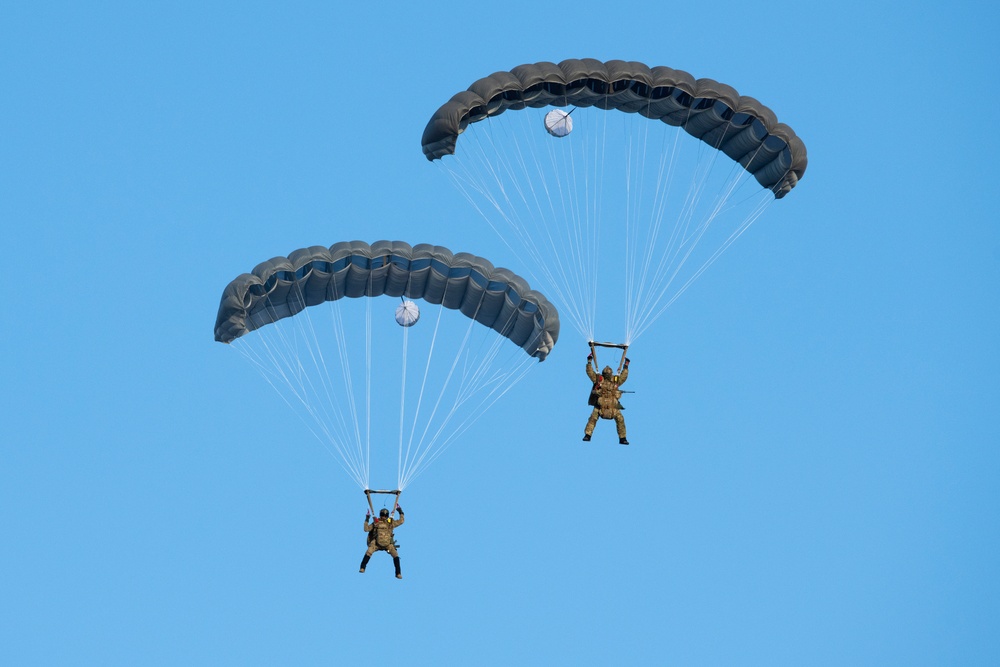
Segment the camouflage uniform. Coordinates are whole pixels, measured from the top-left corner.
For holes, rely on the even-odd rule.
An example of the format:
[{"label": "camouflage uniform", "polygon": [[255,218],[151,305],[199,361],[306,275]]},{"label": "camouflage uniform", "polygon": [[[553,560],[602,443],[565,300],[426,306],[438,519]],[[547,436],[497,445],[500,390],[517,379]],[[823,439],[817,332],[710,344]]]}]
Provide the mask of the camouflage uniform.
[{"label": "camouflage uniform", "polygon": [[394,541],[393,530],[404,523],[405,519],[401,508],[397,508],[399,515],[398,521],[393,521],[392,517],[384,518],[374,518],[370,523],[367,516],[362,529],[368,534],[368,547],[360,568],[360,572],[364,572],[370,558],[375,551],[386,551],[393,559],[397,578],[401,578],[400,561]]},{"label": "camouflage uniform", "polygon": [[597,374],[592,364],[592,360],[588,357],[586,369],[587,375],[594,384],[588,402],[594,408],[585,428],[585,434],[588,440],[592,434],[599,418],[611,420],[615,420],[619,439],[622,444],[627,444],[625,420],[621,412],[624,408],[620,402],[622,394],[619,388],[626,380],[628,376],[628,365],[627,361],[619,377],[614,375],[609,365],[602,370],[601,376]]}]

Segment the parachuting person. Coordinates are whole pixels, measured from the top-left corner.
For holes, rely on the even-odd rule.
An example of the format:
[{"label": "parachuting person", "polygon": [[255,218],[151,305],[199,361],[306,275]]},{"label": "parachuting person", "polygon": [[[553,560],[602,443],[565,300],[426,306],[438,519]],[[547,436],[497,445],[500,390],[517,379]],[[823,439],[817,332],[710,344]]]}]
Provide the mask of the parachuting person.
[{"label": "parachuting person", "polygon": [[628,445],[624,417],[621,412],[624,408],[620,402],[622,394],[620,387],[627,379],[630,360],[626,357],[624,361],[624,366],[620,375],[615,375],[610,366],[605,366],[598,376],[593,364],[594,357],[593,353],[588,355],[586,368],[587,374],[593,384],[588,404],[594,407],[585,429],[585,434],[582,441],[590,441],[598,419],[615,420],[620,445]]},{"label": "parachuting person", "polygon": [[370,558],[375,551],[386,551],[392,556],[395,569],[395,575],[397,579],[402,579],[400,561],[396,547],[393,533],[394,529],[402,525],[405,519],[403,510],[397,504],[396,509],[399,516],[398,521],[393,521],[390,510],[384,508],[380,509],[379,517],[370,522],[371,514],[366,514],[363,530],[368,534],[368,547],[361,563],[359,572],[364,573]]}]

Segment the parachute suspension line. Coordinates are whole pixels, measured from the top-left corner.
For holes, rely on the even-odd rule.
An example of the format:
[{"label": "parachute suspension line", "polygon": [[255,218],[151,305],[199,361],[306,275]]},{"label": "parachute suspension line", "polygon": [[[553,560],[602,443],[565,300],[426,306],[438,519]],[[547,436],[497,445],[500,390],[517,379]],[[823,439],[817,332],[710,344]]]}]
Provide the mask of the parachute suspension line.
[{"label": "parachute suspension line", "polygon": [[[484,212],[471,193],[475,193],[484,198],[497,214],[516,232],[525,227],[515,219],[518,209],[514,206],[505,181],[498,171],[497,167],[504,167],[509,179],[517,183],[510,175],[511,169],[508,162],[495,159],[482,159],[477,161],[456,159],[441,162],[448,168],[449,177],[512,252],[519,253],[507,241],[506,236],[494,223],[492,218]],[[500,144],[493,140],[494,123],[491,118],[479,132],[467,132],[469,153],[475,150],[484,158],[488,153],[483,144],[488,143],[492,153],[505,158],[500,152]],[[487,184],[487,175],[489,182],[496,183],[499,198],[495,196]],[[470,166],[477,163],[483,168],[478,176],[470,170]],[[462,172],[456,171],[450,167],[460,167]],[[503,200],[508,206],[501,206],[499,199]],[[522,243],[526,242],[526,237],[518,238]]]},{"label": "parachute suspension line", "polygon": [[497,227],[490,216],[482,208],[479,201],[472,196],[472,192],[477,193],[489,202],[497,214],[514,227],[514,224],[500,206],[494,197],[483,186],[478,184],[467,168],[461,173],[451,167],[465,167],[464,164],[451,160],[441,160],[437,162],[446,173],[453,184],[500,238],[510,251],[516,255],[519,251],[510,244],[506,236]]},{"label": "parachute suspension line", "polygon": [[690,276],[680,288],[655,312],[650,314],[644,321],[640,328],[641,332],[648,328],[671,305],[685,292],[688,287],[721,256],[730,245],[750,227],[763,213],[773,200],[773,196],[768,199],[763,199],[750,214],[745,217],[736,230],[731,233],[722,246],[716,249],[706,262]]},{"label": "parachute suspension line", "polygon": [[[345,383],[336,386],[331,379],[329,366],[322,354],[323,348],[317,337],[317,329],[312,322],[311,313],[307,308],[301,316],[290,318],[291,322],[299,328],[304,339],[309,341],[307,347],[315,369],[315,375],[322,380],[323,392],[314,391],[315,400],[308,401],[306,408],[330,435],[345,466],[356,472],[352,475],[362,488],[367,487],[368,469],[359,431],[353,386],[344,340],[345,330],[339,308],[332,302],[327,304],[331,317],[330,326],[334,337],[338,342],[338,351]],[[335,424],[344,435],[354,432],[354,445],[350,448],[336,437],[328,424]],[[345,402],[341,398],[345,393],[352,417],[350,427],[341,406]],[[327,418],[318,417],[313,406],[322,410]],[[342,391],[344,384],[349,388],[347,392]],[[273,329],[280,333],[280,326]]]},{"label": "parachute suspension line", "polygon": [[[719,222],[730,209],[734,187],[716,190],[713,176],[721,163],[721,141],[732,134],[724,126],[713,145],[698,140],[686,146],[684,126],[652,121],[641,114],[593,113],[578,122],[581,131],[560,139],[551,137],[543,129],[542,118],[529,110],[525,113],[506,113],[469,126],[463,134],[464,151],[441,160],[454,184],[511,251],[526,258],[528,273],[545,285],[560,304],[564,318],[589,339],[594,339],[599,297],[603,265],[618,263],[616,259],[603,257],[606,233],[624,227],[624,291],[625,340],[630,343],[664,312],[663,303],[672,302],[720,255],[710,248],[728,233]],[[624,136],[622,170],[616,169],[611,149],[619,138],[609,133],[619,126]],[[623,221],[606,200],[621,191],[625,193]],[[748,173],[734,165],[730,169],[746,179]],[[696,165],[680,170],[681,158]],[[742,232],[737,229],[724,248]]]},{"label": "parachute suspension line", "polygon": [[[662,271],[651,271],[653,254],[658,246],[658,239],[665,215],[669,192],[669,184],[672,180],[673,162],[677,153],[680,130],[674,130],[674,150],[670,151],[670,164],[666,188],[658,187],[663,173],[664,157],[662,149],[659,162],[660,167],[657,173],[657,186],[650,215],[649,236],[646,241],[646,252],[642,264],[635,301],[631,303],[627,315],[627,325],[626,342],[632,342],[641,332],[641,328],[636,325],[636,320],[648,315],[654,305],[662,299],[674,277],[680,269],[693,247],[689,246],[688,254],[678,262],[677,258],[689,234],[691,214],[697,206],[702,180],[696,176],[692,181],[685,207],[681,212],[678,224],[674,225],[667,246],[666,260],[662,263],[666,267],[673,267],[675,273],[664,280]],[[640,185],[646,181],[644,172],[639,179]],[[645,160],[640,160],[639,165],[645,164]],[[657,281],[662,285],[659,289],[656,285]]]},{"label": "parachute suspension line", "polygon": [[[470,427],[486,409],[490,407],[525,375],[531,366],[531,359],[518,350],[513,353],[522,360],[519,365],[516,361],[511,370],[498,370],[487,376],[487,369],[491,368],[500,351],[506,349],[503,336],[488,336],[489,343],[482,344],[480,348],[485,350],[472,353],[475,362],[470,364],[470,357],[464,353],[470,346],[470,338],[477,329],[476,317],[483,300],[481,299],[475,314],[471,317],[465,334],[451,365],[440,394],[420,438],[421,445],[416,448],[414,456],[407,467],[407,472],[401,483],[401,489],[434,461]],[[451,385],[459,364],[464,358],[464,366],[452,404],[433,434],[428,433],[434,417],[440,409],[447,389]],[[485,388],[485,394],[449,434],[445,435],[449,426],[460,409],[478,394],[482,394]],[[513,311],[508,323],[517,315]]]},{"label": "parachute suspension line", "polygon": [[[667,246],[666,265],[673,268],[671,272],[651,274],[654,280],[648,281],[643,277],[641,284],[650,286],[648,292],[649,308],[644,303],[630,314],[628,340],[633,340],[666,309],[653,310],[652,306],[663,301],[668,293],[670,287],[715,217],[715,212],[692,228],[692,223],[707,182],[718,155],[717,150],[712,152],[707,161],[703,158],[696,164],[687,197],[681,210]],[[655,211],[656,218],[651,228],[657,233],[665,215],[666,197],[660,199]],[[671,152],[676,154],[677,140],[680,134],[679,129],[675,134],[675,150]],[[703,145],[699,144],[698,154],[704,155]],[[729,195],[723,194],[723,199]],[[651,247],[655,246],[655,240]]]},{"label": "parachute suspension line", "polygon": [[[352,456],[357,457],[363,476],[362,488],[368,488],[370,470],[369,465],[370,461],[365,458],[367,435],[363,436],[360,427],[361,423],[357,401],[357,394],[354,384],[355,375],[351,367],[351,356],[348,349],[347,334],[348,328],[344,323],[340,300],[329,302],[328,309],[330,314],[331,334],[337,349],[342,380],[340,387],[328,401],[333,405],[340,405],[345,402],[349,411],[350,419],[346,419],[342,412],[338,412],[338,421],[345,433],[354,433],[354,449]],[[335,293],[334,297],[341,297]]]},{"label": "parachute suspension line", "polygon": [[[625,189],[624,215],[625,237],[625,255],[624,259],[625,273],[625,291],[623,300],[625,312],[625,337],[626,343],[630,343],[630,334],[628,324],[633,306],[634,293],[636,288],[636,257],[638,250],[637,234],[633,234],[632,173],[636,167],[632,162],[632,156],[636,149],[633,143],[632,136],[624,127],[628,120],[623,118],[623,132],[625,143],[624,185]],[[642,191],[642,180],[640,179],[638,190],[636,194],[638,201]],[[637,166],[643,164],[643,159],[637,159]],[[640,215],[639,211],[635,211],[636,219]],[[592,336],[589,340],[595,340]]]},{"label": "parachute suspension line", "polygon": [[405,401],[407,381],[407,370],[408,354],[409,332],[410,327],[403,327],[400,380],[401,382],[400,392],[399,427],[397,466],[397,488],[402,490],[403,486],[403,438],[405,419]]},{"label": "parachute suspension line", "polygon": [[[366,488],[370,488],[371,458],[371,422],[372,402],[371,398],[373,357],[373,299],[365,299],[366,311],[366,323],[365,356],[366,362],[365,385],[365,404],[366,408],[364,445],[365,451],[365,472]],[[372,277],[369,273],[369,291],[372,286]]]},{"label": "parachute suspension line", "polygon": [[[290,318],[299,328],[303,339],[307,341],[306,348],[315,370],[314,375],[320,379],[322,391],[314,391],[314,395],[321,400],[309,400],[310,405],[314,405],[327,417],[313,417],[321,423],[328,424],[335,420],[339,420],[343,432],[347,432],[342,414],[334,408],[339,404],[335,397],[336,393],[329,369],[323,354],[323,348],[317,337],[317,330],[312,321],[312,312],[305,308],[302,316]],[[360,470],[361,476],[367,481],[367,475],[360,449],[349,453],[345,444],[338,448],[343,458],[351,463],[354,468]],[[305,297],[297,283],[295,287],[304,305]],[[304,378],[308,379],[314,374],[306,373]]]},{"label": "parachute suspension line", "polygon": [[[582,322],[591,308],[580,307],[576,294],[592,294],[585,282],[578,279],[582,272],[572,269],[589,260],[583,249],[587,247],[580,235],[580,210],[577,204],[579,200],[575,189],[577,162],[574,153],[575,142],[571,137],[564,140],[554,139],[544,131],[535,114],[512,114],[509,119],[509,126],[520,122],[522,129],[510,132],[515,139],[511,144],[520,156],[527,154],[532,158],[534,170],[529,172],[524,165],[520,170],[511,170],[511,178],[516,181],[524,173],[529,185],[537,180],[546,196],[548,216],[543,215],[546,209],[537,203],[534,208],[527,207],[528,215],[526,219],[533,221],[530,228],[523,225],[516,231],[543,280],[548,284],[570,287],[555,290],[563,302],[571,305],[570,318]],[[560,164],[557,150],[570,156]],[[561,239],[570,239],[568,246]],[[558,205],[555,197],[553,192],[558,193]],[[533,278],[538,274],[532,270]]]},{"label": "parachute suspension line", "polygon": [[[570,159],[563,169],[552,156],[554,140],[543,151],[537,148],[538,134],[552,140],[543,130],[528,125],[531,114],[507,114],[473,125],[463,134],[466,150],[460,155],[450,156],[442,160],[453,183],[515,255],[529,256],[528,273],[535,279],[550,285],[560,302],[569,306],[562,311],[580,328],[585,320],[581,313],[594,311],[577,306],[579,289],[563,287],[581,272],[569,270],[576,265],[573,256],[586,257],[577,250],[586,245],[578,242],[568,254],[566,245],[556,240],[560,226],[572,231],[580,226],[572,221],[580,216],[574,210],[575,197],[567,198],[562,181],[565,173],[575,173],[577,160]],[[482,197],[490,209],[505,222],[506,230],[498,228],[490,214],[482,208],[476,197]],[[537,190],[545,193],[552,219],[544,220]],[[541,182],[532,198],[536,203],[534,209],[525,193],[535,188],[533,180]],[[548,152],[551,168],[547,173],[539,157]],[[559,192],[558,211],[552,191]],[[509,240],[512,236],[521,248],[515,248]],[[518,123],[524,125],[518,132],[511,127]],[[558,272],[563,280],[556,278],[553,271]],[[529,162],[534,165],[534,170],[527,169]],[[563,151],[573,148],[570,142]]]},{"label": "parachute suspension line", "polygon": [[766,198],[762,198],[762,202],[757,205],[753,212],[746,216],[734,231],[729,236],[726,240],[700,268],[688,280],[667,305],[671,303],[719,257],[724,253],[726,249],[756,221],[770,205],[773,201],[773,197],[767,196]]},{"label": "parachute suspension line", "polygon": [[[600,188],[600,184],[590,185],[587,178],[590,172],[589,163],[593,159],[595,174],[600,156],[599,152],[600,140],[599,131],[580,136],[584,155],[578,160],[575,154],[571,154],[571,163],[574,167],[573,183],[575,187],[582,179],[577,176],[575,166],[579,162],[582,166],[583,192],[572,192],[574,198],[581,203],[582,217],[576,224],[576,229],[581,231],[576,237],[575,241],[579,246],[579,253],[583,261],[579,266],[583,268],[581,272],[586,281],[581,293],[587,298],[582,305],[582,325],[577,329],[589,340],[594,338],[597,318],[598,300],[598,291],[600,283],[600,273],[599,268],[602,264],[602,254],[600,245],[601,231],[600,219],[597,207],[590,202],[597,197],[590,195]],[[592,112],[589,120],[596,124],[597,120]],[[592,144],[586,140],[592,136]]]},{"label": "parachute suspension line", "polygon": [[[670,152],[665,150],[662,139],[658,155],[658,166],[651,186],[647,184],[650,178],[647,160],[650,152],[650,128],[660,128],[662,137],[666,136],[666,123],[651,123],[644,116],[640,122],[635,114],[620,114],[622,135],[621,144],[624,150],[622,170],[624,198],[625,258],[625,289],[623,306],[625,317],[625,341],[630,344],[632,337],[630,322],[642,303],[650,267],[654,257],[663,216],[658,211],[657,200],[662,199],[664,162]],[[643,210],[642,203],[646,198],[647,186],[654,191],[654,204],[650,213]],[[649,216],[651,224],[640,224]],[[642,229],[648,229],[644,239],[641,234]]]},{"label": "parachute suspension line", "polygon": [[[256,345],[251,345],[246,338],[239,338],[234,341],[234,348],[258,371],[281,398],[296,414],[300,414],[289,399],[289,394],[300,401],[304,401],[301,383],[293,380],[293,371],[296,366],[278,351],[289,348],[278,345],[271,346],[263,336],[254,337],[258,340]],[[316,432],[315,424],[303,419],[304,423],[320,442],[327,446],[327,440]],[[302,374],[294,374],[295,379],[300,379]]]},{"label": "parachute suspension line", "polygon": [[[624,143],[626,147],[625,166],[626,283],[625,298],[625,342],[629,345],[634,338],[632,324],[636,312],[642,312],[643,297],[651,270],[664,217],[663,212],[671,182],[668,165],[672,166],[675,151],[666,150],[667,125],[662,123],[639,122],[629,114],[623,118]],[[640,239],[641,221],[647,214],[642,209],[641,203],[645,198],[651,127],[656,127],[661,130],[656,174],[653,185],[654,199],[650,214],[651,223],[646,239]],[[651,106],[651,99],[647,104],[647,111]],[[633,191],[632,182],[638,183]]]},{"label": "parachute suspension line", "polygon": [[[428,432],[435,419],[441,403],[447,391],[456,366],[464,351],[468,341],[469,329],[466,333],[454,356],[450,369],[441,387],[437,398],[426,421],[416,445],[412,459],[408,458],[409,468],[417,469],[435,443],[436,437],[428,441]],[[429,368],[432,360],[434,347],[437,339],[438,330],[445,308],[443,304],[447,295],[447,285],[439,311],[431,346],[431,352],[428,356],[428,373],[424,374],[429,376]],[[415,474],[409,471],[405,478],[401,480],[400,485],[401,490]],[[415,433],[417,419],[414,419],[411,435],[411,444]],[[470,329],[477,323],[471,319],[469,325]],[[447,417],[444,423],[439,429],[438,433],[447,423]],[[421,400],[423,397],[423,385],[421,391]],[[485,365],[487,360],[482,360]],[[408,453],[410,449],[408,445]]]},{"label": "parachute suspension line", "polygon": [[[317,412],[322,402],[309,400],[312,395],[330,394],[330,384],[327,378],[320,389],[312,384],[310,374],[306,373],[298,349],[304,344],[314,364],[321,372],[316,375],[322,380],[326,369],[317,359],[319,349],[315,342],[315,330],[308,324],[308,312],[302,321],[296,318],[280,323],[273,307],[268,300],[265,307],[275,325],[261,328],[251,340],[241,339],[237,348],[256,368],[300,418],[329,452],[331,444],[339,455],[339,463],[358,484],[363,485],[363,477],[359,464],[328,426],[329,421]],[[289,392],[301,405],[302,411],[297,410],[288,397]],[[293,340],[288,336],[297,330],[298,334]],[[303,413],[308,414],[313,421],[306,420]],[[329,410],[323,410],[329,418]]]},{"label": "parachute suspension line", "polygon": [[407,483],[428,467],[468,430],[478,418],[479,414],[489,409],[519,382],[520,382],[531,369],[531,365],[522,363],[503,375],[498,373],[489,379],[492,387],[464,420],[453,430],[452,434],[442,441],[431,454],[429,448],[426,453],[430,454],[416,464],[408,479]]},{"label": "parachute suspension line", "polygon": [[[719,150],[726,132],[721,132],[717,143],[707,159],[699,160],[689,195],[681,214],[684,223],[676,226],[677,233],[671,240],[671,254],[667,263],[674,267],[665,280],[660,280],[655,293],[650,296],[650,304],[661,303],[659,309],[645,308],[638,310],[636,319],[630,326],[633,338],[645,331],[710,266],[764,211],[768,203],[766,193],[754,209],[736,227],[728,236],[673,294],[666,298],[670,288],[698,244],[711,226],[725,210],[738,186],[749,181],[748,173],[735,163],[730,167],[728,177],[711,204],[709,212],[692,223],[710,173],[719,159]],[[704,144],[699,144],[699,153],[705,154]]]},{"label": "parachute suspension line", "polygon": [[[473,372],[470,376],[467,369],[463,379],[464,391],[460,391],[456,406],[463,405],[483,389],[487,389],[477,405],[469,412],[467,417],[428,461],[428,464],[435,459],[476,421],[479,416],[516,385],[532,367],[533,361],[520,350],[511,351],[500,336],[492,336],[486,352],[479,352],[474,355],[475,359],[488,359],[489,363],[472,365]],[[502,350],[507,350],[509,355],[508,364],[500,366],[487,376],[487,369],[493,368],[493,362]],[[512,313],[506,324],[510,324],[516,315]],[[466,370],[470,360],[466,359]]]},{"label": "parachute suspension line", "polygon": [[[243,357],[249,361],[289,407],[298,415],[305,426],[327,450],[331,454],[335,453],[330,448],[329,444],[339,445],[326,428],[322,428],[323,433],[318,432],[316,428],[317,424],[323,426],[322,422],[314,418],[312,421],[306,420],[304,416],[288,398],[287,393],[275,383],[277,378],[288,380],[283,375],[281,368],[266,364],[265,356],[270,355],[270,351],[263,355],[251,348],[247,342],[241,339],[236,339],[235,347]],[[360,477],[359,472],[346,464],[346,456],[337,457],[338,462],[345,471],[360,484]],[[305,400],[300,396],[296,396],[301,401]],[[289,383],[292,388],[294,394],[294,386]]]},{"label": "parachute suspension line", "polygon": [[[561,234],[569,241],[570,255],[562,265],[561,283],[570,285],[570,293],[561,295],[565,303],[573,304],[572,319],[576,328],[586,340],[594,336],[598,302],[599,269],[602,264],[600,193],[602,185],[602,156],[606,149],[599,132],[584,132],[568,138],[561,165],[554,161],[554,171],[569,173],[567,198],[572,202],[572,217],[566,219]],[[552,249],[557,258],[564,254],[564,244],[553,242]],[[599,119],[590,114],[582,123],[596,123]],[[553,151],[563,144],[549,142]]]},{"label": "parachute suspension line", "polygon": [[[650,305],[660,303],[665,299],[671,286],[706,232],[713,216],[699,223],[693,223],[704,189],[705,169],[700,166],[694,171],[695,177],[690,186],[689,193],[679,217],[679,221],[669,247],[667,265],[671,270],[666,272],[656,284],[651,284],[649,299]],[[630,325],[634,339],[655,319],[650,316],[654,312],[650,307],[637,310],[637,322]],[[666,308],[661,308],[655,311],[658,317]],[[698,153],[705,153],[699,146]],[[708,161],[714,162],[715,154]]]},{"label": "parachute suspension line", "polygon": [[[411,457],[416,455],[411,453],[414,449],[414,440],[417,424],[420,418],[427,381],[431,374],[431,368],[434,362],[434,352],[444,309],[444,297],[447,293],[447,283],[442,298],[442,303],[439,308],[428,351],[426,363],[421,381],[420,389],[408,439],[405,453],[402,457],[402,463],[400,467],[398,486],[401,491],[408,483]],[[416,451],[422,445],[418,442],[416,446]]]},{"label": "parachute suspension line", "polygon": [[[548,220],[539,217],[532,238],[546,237],[546,258],[538,260],[544,262],[546,283],[555,286],[552,291],[566,307],[563,311],[581,332],[591,328],[595,306],[594,271],[579,271],[580,266],[594,266],[593,259],[587,251],[587,227],[584,221],[589,221],[587,206],[582,206],[578,190],[576,146],[580,141],[572,136],[556,140],[539,130],[534,122],[519,135],[543,142],[544,151],[538,156],[538,172],[544,178],[545,172],[541,163],[542,154],[547,157],[548,170],[554,180],[553,190],[558,194],[558,205],[550,192]],[[521,116],[523,123],[536,120],[529,114]],[[549,266],[559,273],[554,276]]]},{"label": "parachute suspension line", "polygon": [[527,150],[519,149],[521,153],[527,152],[533,159],[533,171],[524,173],[529,182],[537,180],[546,196],[545,207],[540,204],[528,212],[527,220],[531,220],[531,227],[518,230],[524,249],[532,259],[534,270],[528,269],[533,279],[553,287],[552,291],[566,306],[562,312],[575,322],[581,318],[581,310],[573,297],[581,292],[577,273],[568,268],[576,265],[581,255],[572,232],[578,228],[579,211],[572,187],[576,181],[571,177],[575,170],[575,161],[570,159],[567,164],[559,159],[560,151],[571,153],[576,142],[571,138],[555,139],[542,129],[544,124],[536,114],[511,114],[509,125],[520,124],[521,128],[511,133],[524,141],[514,141],[517,146],[525,145]]},{"label": "parachute suspension line", "polygon": [[595,145],[594,150],[593,177],[594,185],[586,184],[586,191],[595,193],[590,199],[592,209],[593,221],[592,225],[588,225],[592,235],[588,243],[594,250],[592,277],[593,296],[592,307],[587,310],[592,316],[585,336],[586,340],[594,340],[598,307],[598,292],[600,276],[598,266],[609,264],[613,266],[613,262],[609,262],[604,258],[600,242],[602,237],[604,192],[606,185],[605,169],[608,144],[608,126],[610,114],[606,113],[596,114],[595,122],[600,124],[600,130],[594,133]]},{"label": "parachute suspension line", "polygon": [[[547,255],[543,260],[546,271],[543,277],[546,284],[562,305],[562,312],[583,335],[592,330],[596,305],[596,258],[589,251],[594,234],[594,218],[579,188],[580,181],[589,177],[590,147],[585,138],[571,135],[563,139],[555,139],[539,131],[534,123],[520,135],[545,142],[544,147],[550,172],[555,180],[555,189],[558,193],[558,211],[554,200],[550,205],[549,220],[538,218],[532,239],[547,238]],[[578,156],[577,146],[582,142],[582,156]],[[523,122],[530,120],[530,115],[522,115]],[[552,266],[556,275],[547,267]]]},{"label": "parachute suspension line", "polygon": [[[421,445],[417,447],[403,484],[407,484],[441,454],[465,431],[492,402],[487,403],[489,395],[471,410],[470,415],[455,428],[448,437],[443,437],[457,411],[488,382],[483,380],[484,370],[491,367],[499,351],[508,348],[504,344],[505,338],[489,334],[486,339],[490,341],[486,351],[472,353],[475,359],[473,375],[469,375],[469,359],[465,352],[470,346],[469,342],[473,332],[480,330],[475,321],[481,300],[467,327],[465,335],[454,358],[437,400],[420,438]],[[455,374],[456,368],[464,357],[466,367],[450,408],[433,435],[429,435],[429,430]],[[494,376],[494,392],[498,386],[506,390],[512,386],[498,371]],[[530,357],[525,357],[521,351],[516,351],[519,357],[530,361]]]},{"label": "parachute suspension line", "polygon": [[[571,304],[571,312],[567,313],[581,332],[592,331],[596,306],[597,264],[599,252],[587,253],[594,246],[590,243],[597,234],[597,219],[584,193],[590,192],[590,182],[593,178],[591,163],[597,168],[596,147],[584,141],[582,145],[582,156],[578,156],[577,146],[581,142],[572,137],[557,141],[540,130],[537,122],[518,135],[537,142],[544,141],[550,167],[547,171],[555,178],[560,193],[559,212],[551,205],[552,219],[537,218],[535,227],[528,236],[526,245],[534,250],[538,245],[538,239],[545,238],[546,257],[536,255],[536,260],[543,269],[549,284],[569,287],[556,291],[564,303]],[[521,115],[521,122],[528,123],[530,115]],[[539,167],[539,175],[544,178],[546,171]],[[578,189],[582,178],[584,183],[582,192]],[[568,180],[562,177],[568,173]]]},{"label": "parachute suspension line", "polygon": [[[359,470],[358,462],[350,456],[345,444],[325,425],[330,423],[330,408],[337,404],[332,401],[332,385],[327,368],[322,356],[322,349],[316,338],[316,331],[310,318],[310,312],[306,311],[301,318],[292,318],[287,321],[289,328],[298,331],[298,337],[311,363],[311,368],[318,370],[315,374],[305,371],[299,346],[286,340],[280,346],[296,356],[294,362],[300,385],[303,389],[300,395],[307,412],[326,431],[328,439],[342,455],[349,466],[355,470]],[[285,327],[278,326],[269,328],[280,339],[285,339]],[[325,394],[327,401],[312,400],[310,396],[321,396]],[[304,295],[297,284],[295,288],[304,304]],[[321,385],[316,387],[311,379],[315,376]]]},{"label": "parachute suspension line", "polygon": [[[673,249],[679,245],[679,239],[683,234],[680,220],[684,213],[678,215],[678,223],[672,224],[663,246],[659,241],[670,203],[677,162],[681,149],[681,129],[663,124],[657,126],[661,131],[660,147],[655,178],[655,190],[649,214],[641,211],[640,203],[643,199],[644,192],[639,193],[635,204],[637,229],[642,227],[638,222],[639,218],[648,215],[650,220],[648,236],[645,240],[645,251],[637,265],[638,277],[629,293],[635,295],[629,304],[626,316],[626,343],[632,343],[640,333],[635,321],[648,313],[657,301],[662,290],[657,289],[657,283],[664,283],[669,286],[670,279],[664,280],[665,270],[674,265],[676,253]],[[643,143],[644,153],[638,158],[640,167],[646,163],[645,149],[648,144],[649,123],[638,123],[645,138]],[[672,146],[667,146],[667,139],[672,135]],[[646,177],[640,177],[640,184],[645,184]]]},{"label": "parachute suspension line", "polygon": [[[354,450],[353,456],[357,456],[362,474],[362,488],[368,488],[370,472],[370,457],[366,457],[369,438],[367,430],[363,438],[359,427],[360,423],[354,381],[354,374],[351,369],[350,354],[348,349],[347,334],[348,328],[344,325],[342,309],[339,300],[343,296],[334,292],[335,300],[328,303],[328,308],[330,315],[331,334],[337,350],[344,387],[335,394],[345,397],[351,420],[346,420],[341,410],[337,413],[338,422],[345,433],[354,433]],[[328,398],[331,405],[339,405],[343,402],[335,396]],[[366,338],[370,340],[370,333],[366,330]]]}]

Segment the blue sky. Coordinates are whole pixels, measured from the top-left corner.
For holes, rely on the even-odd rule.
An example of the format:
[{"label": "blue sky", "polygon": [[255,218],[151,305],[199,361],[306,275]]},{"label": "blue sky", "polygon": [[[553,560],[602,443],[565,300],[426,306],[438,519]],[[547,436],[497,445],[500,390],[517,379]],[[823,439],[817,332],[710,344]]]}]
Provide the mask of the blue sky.
[{"label": "blue sky", "polygon": [[[885,665],[992,664],[998,651],[998,326],[999,244],[992,162],[1000,141],[989,112],[997,103],[998,13],[954,3],[804,3],[781,6],[639,2],[625,12],[587,1],[557,10],[532,3],[380,3],[338,10],[321,3],[106,3],[8,3],[0,9],[0,241],[7,259],[0,393],[0,654],[8,664],[343,664],[372,659],[375,637],[389,635],[395,662],[417,665],[460,664]],[[804,181],[731,248],[635,347],[628,409],[630,448],[615,445],[608,421],[584,447],[586,349],[568,328],[556,351],[405,492],[401,583],[383,553],[359,576],[365,497],[239,355],[211,340],[222,287],[260,261],[305,246],[358,238],[426,241],[514,262],[419,148],[420,132],[437,106],[481,76],[527,62],[575,57],[638,59],[717,79],[765,102],[804,139],[811,159]]]}]

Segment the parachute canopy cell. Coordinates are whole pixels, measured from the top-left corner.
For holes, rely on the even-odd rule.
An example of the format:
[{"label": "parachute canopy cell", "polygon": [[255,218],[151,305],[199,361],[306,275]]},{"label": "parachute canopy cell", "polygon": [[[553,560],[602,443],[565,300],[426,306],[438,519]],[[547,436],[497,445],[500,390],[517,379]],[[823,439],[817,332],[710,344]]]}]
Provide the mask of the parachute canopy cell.
[{"label": "parachute canopy cell", "polygon": [[543,361],[558,340],[559,322],[557,310],[542,294],[532,290],[526,280],[505,268],[495,268],[487,259],[466,253],[453,253],[445,247],[423,244],[412,246],[400,241],[379,241],[371,245],[360,241],[337,243],[330,247],[315,246],[298,250],[285,257],[276,257],[237,277],[224,289],[215,326],[215,340],[226,344],[253,330],[298,313],[307,307],[344,298],[388,296],[422,300],[456,310],[484,325],[490,327],[522,348],[529,355]]},{"label": "parachute canopy cell", "polygon": [[716,148],[741,165],[779,199],[790,192],[802,177],[807,165],[806,147],[791,127],[777,121],[775,113],[754,98],[739,95],[734,88],[711,79],[696,79],[686,72],[661,66],[651,67],[635,61],[580,59],[520,65],[509,72],[498,72],[474,82],[466,91],[457,93],[434,113],[423,133],[422,148],[427,159],[432,161],[455,152],[458,137],[470,124],[513,110],[551,106],[595,107],[634,113],[681,128],[693,136]]}]

